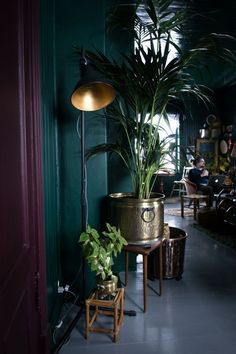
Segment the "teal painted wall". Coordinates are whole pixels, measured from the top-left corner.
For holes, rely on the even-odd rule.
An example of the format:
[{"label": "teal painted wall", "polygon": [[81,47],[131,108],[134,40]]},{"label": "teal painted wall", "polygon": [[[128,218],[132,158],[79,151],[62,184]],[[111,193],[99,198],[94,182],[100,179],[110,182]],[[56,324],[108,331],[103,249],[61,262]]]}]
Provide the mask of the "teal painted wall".
[{"label": "teal painted wall", "polygon": [[56,80],[55,71],[55,59],[54,52],[55,46],[54,39],[55,35],[54,26],[54,1],[49,2],[45,0],[41,0],[41,31],[40,35],[41,39],[40,43],[41,49],[41,99],[42,103],[41,112],[43,137],[42,135],[43,156],[44,184],[45,218],[46,252],[47,287],[48,315],[49,327],[52,332],[57,320],[62,304],[62,296],[58,294],[58,281],[62,282],[60,255],[60,226],[59,211],[60,207],[59,192],[59,177],[58,154],[58,122],[56,112],[56,105],[55,84]]},{"label": "teal painted wall", "polygon": [[[112,193],[127,192],[131,192],[131,182],[130,177],[126,168],[123,163],[117,155],[113,154],[108,156],[108,194]],[[128,35],[127,31],[120,29],[116,29],[116,30],[108,34],[106,40],[106,54],[119,61],[121,53],[128,53],[132,51],[134,47],[133,38]],[[116,143],[117,128],[108,120],[107,125],[107,138],[110,143]],[[120,0],[112,2],[117,3],[133,4],[136,0]],[[107,0],[107,8],[109,9],[111,5],[112,1]]]},{"label": "teal painted wall", "polygon": [[[59,279],[61,285],[69,284],[76,293],[80,293],[82,289],[82,276],[81,269],[82,259],[78,243],[78,239],[82,228],[81,217],[80,197],[81,187],[81,171],[80,138],[77,132],[77,121],[81,113],[71,106],[70,97],[74,87],[79,79],[79,60],[75,57],[74,46],[82,46],[86,49],[94,49],[105,50],[105,1],[51,1],[41,0],[41,68],[43,145],[44,167],[45,217],[48,312],[49,324],[52,332],[58,319],[63,298],[57,291],[57,283]],[[99,227],[104,213],[104,200],[107,194],[107,165],[106,156],[104,155],[91,160],[87,164],[89,217],[88,222],[95,227]],[[85,128],[86,149],[106,140],[106,123],[104,119],[98,116],[103,112],[86,113]],[[92,278],[86,268],[87,279],[87,287],[91,286]]]},{"label": "teal painted wall", "polygon": [[[105,1],[72,1],[65,1],[57,2],[55,9],[55,48],[57,107],[57,113],[59,125],[59,147],[60,185],[61,257],[63,277],[72,287],[81,291],[82,285],[81,253],[78,243],[79,235],[82,229],[81,212],[81,170],[80,137],[76,129],[80,118],[80,112],[71,106],[70,99],[74,87],[79,79],[79,58],[75,55],[74,46],[83,47],[87,49],[94,49],[105,50]],[[107,164],[105,154],[90,160],[87,164],[87,184],[88,206],[88,223],[95,227],[100,226],[103,201],[107,193]],[[85,148],[104,142],[106,138],[106,124],[105,119],[97,116],[103,112],[85,113]]]}]

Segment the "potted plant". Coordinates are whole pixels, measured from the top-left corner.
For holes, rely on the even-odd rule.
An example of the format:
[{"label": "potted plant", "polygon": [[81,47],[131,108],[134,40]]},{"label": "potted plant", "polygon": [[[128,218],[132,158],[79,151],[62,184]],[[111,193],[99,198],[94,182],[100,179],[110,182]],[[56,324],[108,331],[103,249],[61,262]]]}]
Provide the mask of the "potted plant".
[{"label": "potted plant", "polygon": [[[116,141],[102,144],[93,148],[88,152],[87,157],[103,152],[113,152],[119,156],[129,171],[133,188],[132,193],[124,194],[119,193],[111,195],[112,215],[112,222],[120,227],[123,234],[129,242],[136,243],[150,242],[163,234],[164,216],[164,196],[152,193],[158,173],[163,167],[168,159],[173,157],[167,143],[169,138],[161,139],[160,133],[163,120],[168,122],[168,112],[171,108],[185,112],[191,97],[206,105],[210,103],[210,90],[206,87],[197,83],[194,79],[194,70],[199,71],[199,65],[203,71],[206,62],[205,57],[218,58],[236,63],[235,56],[233,52],[220,46],[220,39],[231,39],[231,36],[224,35],[210,34],[207,38],[201,39],[195,47],[183,52],[181,47],[175,40],[173,33],[182,34],[183,25],[188,16],[182,8],[174,9],[172,0],[138,0],[133,6],[127,5],[127,14],[125,5],[115,7],[111,14],[108,28],[111,30],[118,27],[126,29],[133,38],[135,43],[134,52],[121,54],[121,60],[117,61],[112,59],[100,52],[88,52],[91,59],[99,71],[109,78],[117,92],[117,97],[114,103],[107,108],[106,117],[116,125]],[[176,54],[173,58],[169,58],[170,47],[175,48]],[[135,216],[129,215],[130,211],[134,211]],[[129,204],[125,210],[125,203]]]},{"label": "potted plant", "polygon": [[127,241],[122,237],[120,230],[113,226],[106,222],[106,230],[100,233],[95,229],[88,225],[85,231],[80,234],[79,242],[82,246],[83,255],[92,271],[96,272],[97,286],[98,291],[102,294],[107,294],[111,293],[116,289],[117,285],[117,278],[112,271],[112,267],[114,263],[114,259],[121,251],[124,245],[127,245]]}]

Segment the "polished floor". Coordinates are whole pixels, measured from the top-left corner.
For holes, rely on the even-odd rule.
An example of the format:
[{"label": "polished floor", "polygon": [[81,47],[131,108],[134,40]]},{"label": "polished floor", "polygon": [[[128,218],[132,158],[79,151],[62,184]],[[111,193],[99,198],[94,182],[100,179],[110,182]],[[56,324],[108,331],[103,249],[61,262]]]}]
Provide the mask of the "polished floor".
[{"label": "polished floor", "polygon": [[[165,215],[165,221],[171,226],[185,229],[188,235],[186,242],[184,272],[181,280],[169,279],[163,281],[163,293],[160,297],[148,287],[147,310],[146,314],[142,312],[142,274],[138,267],[136,272],[129,272],[129,283],[125,290],[125,310],[136,310],[136,316],[125,316],[119,335],[117,343],[113,343],[108,334],[91,333],[88,340],[84,339],[84,317],[82,316],[72,331],[69,339],[60,350],[59,354],[171,354],[234,354],[236,349],[236,252],[214,240],[195,228],[193,217],[189,216],[184,218]],[[158,280],[152,281],[148,280],[151,287],[158,289]],[[123,280],[125,274],[121,273],[121,277]]]}]

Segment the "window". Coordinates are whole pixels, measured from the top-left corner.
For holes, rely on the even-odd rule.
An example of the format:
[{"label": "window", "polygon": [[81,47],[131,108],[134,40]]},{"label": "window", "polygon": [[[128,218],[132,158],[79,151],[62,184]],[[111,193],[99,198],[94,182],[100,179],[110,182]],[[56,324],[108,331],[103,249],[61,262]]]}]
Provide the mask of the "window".
[{"label": "window", "polygon": [[[165,150],[168,152],[165,159],[164,164],[162,169],[171,172],[177,172],[180,168],[180,147],[179,124],[180,126],[179,119],[179,113],[168,113],[168,123],[163,117],[159,123],[160,116],[156,115],[153,119],[153,126],[157,126],[159,122],[158,132],[159,132],[160,141],[166,140]],[[149,116],[147,115],[147,121]],[[142,152],[141,155],[143,158]]]},{"label": "window", "polygon": [[[162,140],[166,138],[167,137],[172,136],[168,140],[166,147],[166,149],[170,152],[166,159],[165,166],[164,164],[164,169],[175,172],[179,169],[180,154],[180,150],[179,145],[180,147],[179,126],[179,114],[177,113],[170,113],[169,115],[168,113],[168,118],[169,122],[167,122],[163,119],[161,120],[160,127],[160,139]],[[160,117],[156,116],[154,118],[154,125],[155,123],[155,119],[157,123]]]}]

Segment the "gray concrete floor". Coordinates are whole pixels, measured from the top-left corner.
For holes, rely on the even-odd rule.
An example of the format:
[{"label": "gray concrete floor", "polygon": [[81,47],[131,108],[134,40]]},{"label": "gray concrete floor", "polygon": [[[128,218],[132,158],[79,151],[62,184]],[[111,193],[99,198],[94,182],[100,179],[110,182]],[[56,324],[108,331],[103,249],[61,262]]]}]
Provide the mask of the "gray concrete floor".
[{"label": "gray concrete floor", "polygon": [[[186,242],[184,272],[181,280],[169,279],[163,281],[163,293],[160,297],[148,287],[148,308],[146,313],[142,313],[142,274],[138,267],[136,272],[129,272],[129,283],[125,290],[125,310],[136,310],[136,317],[125,316],[119,335],[117,343],[113,343],[111,339],[107,334],[91,333],[88,340],[84,339],[85,322],[83,315],[73,330],[68,341],[60,350],[60,354],[137,354],[230,354],[235,353],[236,343],[236,252],[212,239],[193,227],[194,221],[192,216],[183,218],[165,215],[165,221],[171,226],[184,229],[188,235]],[[158,280],[148,281],[152,288],[158,290]],[[173,207],[173,205],[166,205],[165,207]],[[121,273],[122,280],[125,274]]]}]

